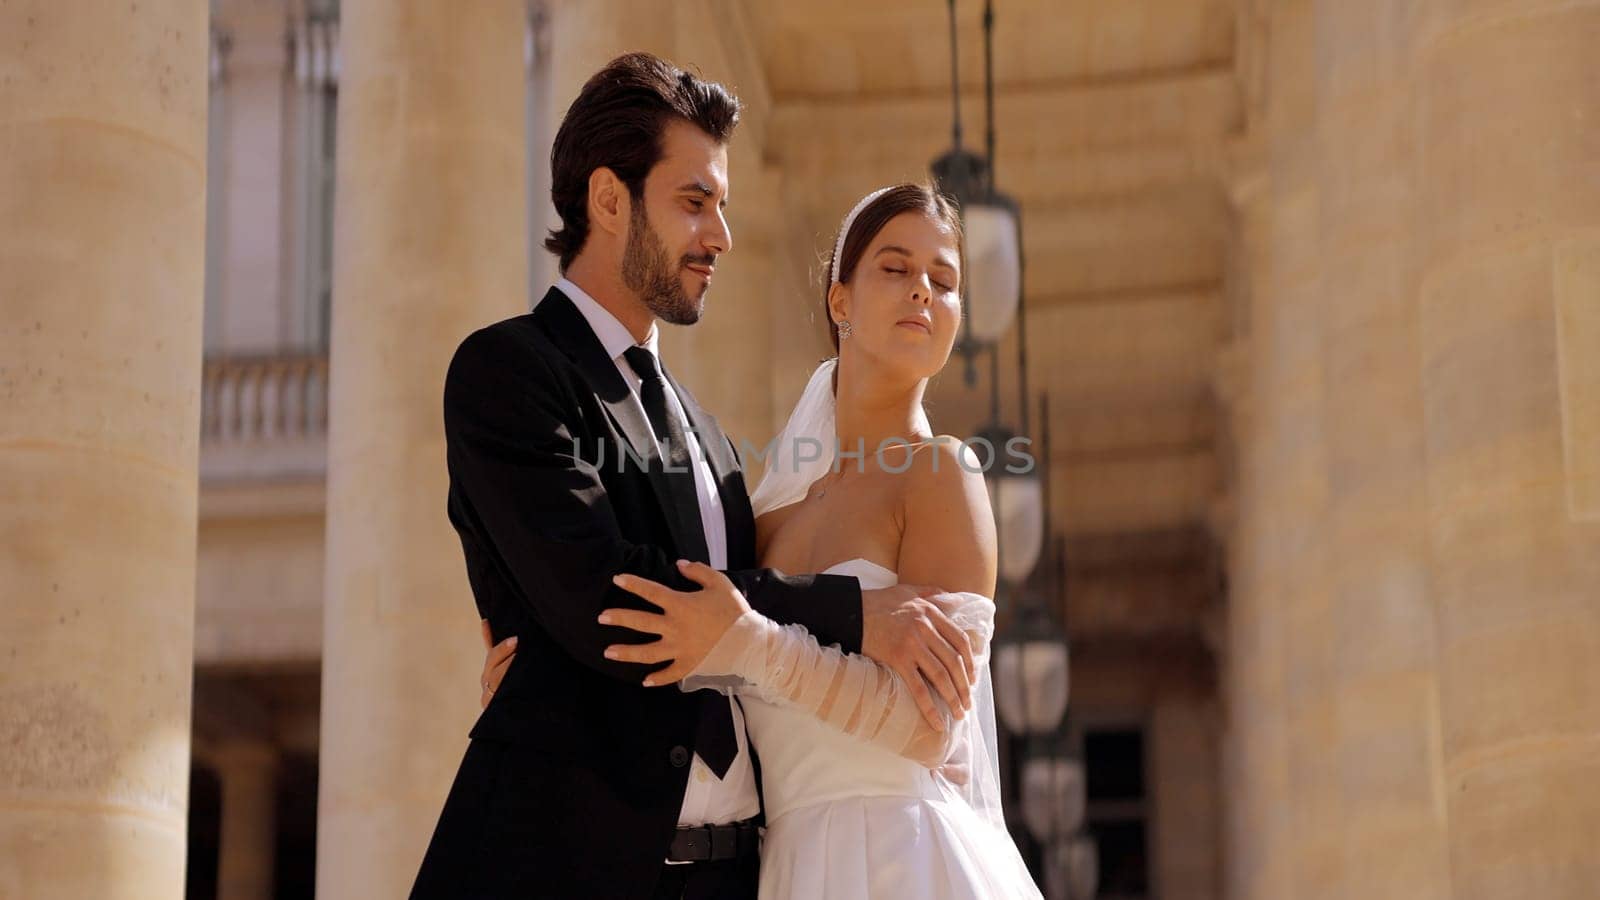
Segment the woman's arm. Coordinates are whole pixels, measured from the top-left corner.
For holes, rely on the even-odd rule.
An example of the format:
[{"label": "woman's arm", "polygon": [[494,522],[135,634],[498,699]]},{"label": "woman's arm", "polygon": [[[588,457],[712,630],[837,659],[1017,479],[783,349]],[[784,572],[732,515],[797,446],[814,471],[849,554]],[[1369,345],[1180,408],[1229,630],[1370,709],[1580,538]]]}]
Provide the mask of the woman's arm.
[{"label": "woman's arm", "polygon": [[901,498],[904,523],[896,570],[901,582],[938,583],[952,590],[993,596],[997,574],[996,528],[984,478],[975,454],[950,435],[939,435],[932,446],[918,449]]},{"label": "woman's arm", "polygon": [[[949,757],[959,715],[940,703],[938,724],[925,720],[901,677],[868,658],[823,646],[800,626],[781,626],[753,611],[743,612],[682,686],[685,690],[715,686],[802,710],[853,737],[878,745],[932,768]],[[996,575],[995,529],[982,476],[970,455],[964,469],[955,440],[914,458],[902,495],[902,540],[897,567],[901,580],[939,583],[959,592],[959,604],[948,611],[971,642],[979,666],[986,665],[995,609],[987,594],[992,594]]]},{"label": "woman's arm", "polygon": [[[948,759],[956,738],[956,720],[965,713],[955,713],[941,700],[937,701],[936,725],[925,718],[900,675],[868,658],[821,645],[808,631],[797,625],[780,625],[752,610],[741,615],[699,667],[679,685],[685,690],[708,688],[755,697],[802,711],[849,736],[877,745],[933,769]],[[949,612],[973,645],[979,666],[986,666],[994,604],[978,594],[955,594],[961,603]]]}]

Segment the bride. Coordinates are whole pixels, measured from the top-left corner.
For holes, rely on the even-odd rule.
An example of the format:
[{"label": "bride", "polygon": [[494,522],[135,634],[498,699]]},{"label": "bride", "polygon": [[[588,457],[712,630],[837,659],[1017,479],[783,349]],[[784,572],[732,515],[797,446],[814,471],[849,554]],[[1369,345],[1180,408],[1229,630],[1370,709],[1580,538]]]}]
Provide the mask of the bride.
[{"label": "bride", "polygon": [[972,640],[981,673],[971,715],[943,708],[940,727],[926,721],[900,678],[867,658],[821,646],[800,626],[781,626],[753,611],[722,573],[696,562],[680,566],[704,590],[684,594],[627,574],[616,582],[664,611],[609,610],[601,620],[662,637],[652,644],[614,646],[624,659],[649,663],[676,660],[645,683],[668,684],[681,674],[680,689],[715,688],[742,696],[750,737],[760,755],[768,827],[762,850],[761,898],[1003,898],[1039,896],[1001,818],[992,696],[986,666],[993,626],[996,544],[994,524],[980,467],[955,437],[934,437],[921,401],[929,378],[945,367],[960,321],[961,235],[958,214],[935,190],[905,183],[870,194],[845,218],[831,262],[826,308],[838,357],[818,367],[786,427],[753,498],[762,565],[785,571],[856,575],[866,589],[906,580],[969,593],[954,617]]},{"label": "bride", "polygon": [[680,570],[703,590],[682,593],[634,575],[617,575],[615,584],[648,600],[662,613],[612,608],[599,621],[661,637],[653,643],[612,645],[611,658],[649,664],[673,661],[643,683],[738,694],[759,759],[768,827],[761,851],[760,896],[764,900],[903,898],[1033,898],[1040,897],[1002,821],[993,704],[987,666],[996,574],[996,532],[979,464],[955,437],[933,435],[922,402],[928,379],[947,364],[959,326],[962,243],[959,215],[941,195],[925,186],[903,183],[868,194],[844,219],[830,263],[826,308],[837,356],[817,368],[772,452],[766,474],[752,497],[761,565],[785,571],[855,575],[865,590],[905,582],[939,585],[965,599],[952,616],[973,644],[978,672],[971,712],[938,705],[931,723],[899,676],[870,659],[823,646],[800,626],[782,626],[753,611],[726,576],[704,564],[679,562]]}]

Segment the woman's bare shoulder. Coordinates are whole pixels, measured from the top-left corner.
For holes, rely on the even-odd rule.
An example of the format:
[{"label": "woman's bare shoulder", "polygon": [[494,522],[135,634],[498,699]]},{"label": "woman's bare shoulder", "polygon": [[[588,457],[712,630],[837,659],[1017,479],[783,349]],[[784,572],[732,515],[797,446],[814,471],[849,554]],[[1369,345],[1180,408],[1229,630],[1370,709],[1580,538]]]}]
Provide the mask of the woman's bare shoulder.
[{"label": "woman's bare shoulder", "polygon": [[926,448],[919,449],[908,472],[902,499],[905,525],[901,541],[899,571],[902,579],[914,583],[936,584],[948,590],[966,590],[991,596],[995,577],[995,527],[980,460],[956,438],[943,434]]},{"label": "woman's bare shoulder", "polygon": [[905,469],[908,489],[912,492],[932,491],[937,495],[961,496],[974,487],[981,488],[984,484],[981,460],[970,445],[964,444],[959,437],[940,433],[914,449]]}]

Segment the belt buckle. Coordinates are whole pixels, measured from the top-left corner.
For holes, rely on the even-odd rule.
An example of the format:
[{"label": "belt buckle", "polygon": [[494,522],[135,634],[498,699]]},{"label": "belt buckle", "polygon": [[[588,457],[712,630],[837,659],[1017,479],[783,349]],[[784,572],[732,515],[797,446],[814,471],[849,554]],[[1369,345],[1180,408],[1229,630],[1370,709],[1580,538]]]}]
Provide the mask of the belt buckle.
[{"label": "belt buckle", "polygon": [[711,858],[712,843],[709,830],[703,827],[684,828],[680,833],[683,840],[683,850],[680,861],[705,861]]},{"label": "belt buckle", "polygon": [[710,838],[709,859],[714,860],[721,860],[735,858],[738,854],[738,843],[737,826],[722,825],[709,827]]}]

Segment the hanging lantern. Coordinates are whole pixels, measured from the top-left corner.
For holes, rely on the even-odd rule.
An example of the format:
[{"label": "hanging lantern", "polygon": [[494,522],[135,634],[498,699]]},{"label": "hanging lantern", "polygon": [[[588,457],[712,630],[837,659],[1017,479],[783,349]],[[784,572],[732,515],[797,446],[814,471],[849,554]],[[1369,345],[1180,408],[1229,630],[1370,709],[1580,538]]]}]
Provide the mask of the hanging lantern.
[{"label": "hanging lantern", "polygon": [[991,506],[996,512],[997,539],[999,548],[998,571],[1000,578],[1012,584],[1024,583],[1037,564],[1042,550],[1044,501],[1042,486],[1036,474],[1002,475],[988,480]]},{"label": "hanging lantern", "polygon": [[995,641],[992,676],[998,715],[1009,731],[1019,735],[1049,734],[1056,729],[1067,709],[1069,690],[1069,652],[1063,631],[1038,601],[1025,599],[1011,624]]},{"label": "hanging lantern", "polygon": [[966,258],[962,281],[963,321],[956,348],[966,361],[965,376],[968,386],[976,385],[975,357],[982,351],[997,344],[1011,326],[1020,302],[1023,281],[1019,205],[996,188],[993,176],[995,155],[994,140],[992,54],[992,9],[985,12],[985,75],[987,156],[975,153],[962,146],[959,63],[954,0],[947,0],[951,58],[952,142],[949,150],[933,161],[930,169],[939,188],[956,203],[965,231]]},{"label": "hanging lantern", "polygon": [[1021,236],[1015,203],[1003,195],[997,194],[962,201],[960,206],[966,238],[966,269],[963,280],[966,302],[965,330],[967,339],[983,347],[997,343],[1010,329],[1015,318],[1021,293]]},{"label": "hanging lantern", "polygon": [[1076,900],[1073,890],[1072,873],[1070,857],[1070,838],[1064,838],[1043,847],[1043,879],[1042,892],[1046,900]]},{"label": "hanging lantern", "polygon": [[1086,786],[1084,770],[1081,761],[1062,755],[1030,757],[1023,765],[1022,780],[1024,821],[1033,837],[1042,844],[1050,844],[1060,836],[1075,833],[1083,822],[1086,809]]},{"label": "hanging lantern", "polygon": [[1086,834],[1078,834],[1065,843],[1065,852],[1069,878],[1071,900],[1093,900],[1098,890],[1099,874],[1097,845],[1092,837]]},{"label": "hanging lantern", "polygon": [[1019,208],[1013,199],[987,185],[989,164],[984,158],[956,145],[931,164],[937,186],[954,201],[961,215],[965,237],[965,266],[962,281],[964,315],[957,348],[969,357],[999,342],[1012,326],[1021,297],[1022,279],[1021,238]]},{"label": "hanging lantern", "polygon": [[1013,586],[1023,584],[1036,567],[1043,548],[1045,532],[1045,498],[1040,466],[1030,453],[1032,443],[1001,426],[991,426],[980,432],[978,438],[992,448],[984,471],[991,507],[996,519],[998,554],[998,573],[1001,580]]}]

